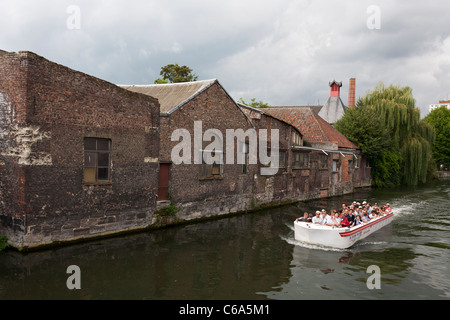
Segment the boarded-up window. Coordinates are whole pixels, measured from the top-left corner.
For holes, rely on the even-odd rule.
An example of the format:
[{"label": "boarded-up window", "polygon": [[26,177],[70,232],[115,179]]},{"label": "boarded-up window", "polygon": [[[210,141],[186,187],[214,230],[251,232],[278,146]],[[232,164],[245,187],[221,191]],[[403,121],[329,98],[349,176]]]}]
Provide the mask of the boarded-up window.
[{"label": "boarded-up window", "polygon": [[[206,150],[200,150],[200,156],[202,160],[202,163],[200,167],[199,178],[208,178],[218,176],[223,176],[223,155],[222,151]],[[208,156],[212,158],[212,163],[208,163],[205,160]]]},{"label": "boarded-up window", "polygon": [[84,183],[95,183],[110,182],[111,145],[111,139],[95,138],[84,138],[84,177],[83,179]]}]

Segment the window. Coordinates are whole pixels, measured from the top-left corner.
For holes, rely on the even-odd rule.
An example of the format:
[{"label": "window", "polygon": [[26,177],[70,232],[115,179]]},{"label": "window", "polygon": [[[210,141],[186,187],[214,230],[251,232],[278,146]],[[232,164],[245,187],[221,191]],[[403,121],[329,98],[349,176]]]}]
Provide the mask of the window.
[{"label": "window", "polygon": [[333,165],[332,170],[333,172],[337,172],[338,170],[338,160],[333,160]]},{"label": "window", "polygon": [[353,161],[351,160],[348,161],[348,165],[347,172],[350,173],[351,173],[353,168]]},{"label": "window", "polygon": [[[199,174],[200,178],[206,178],[219,177],[223,175],[223,155],[222,151],[208,150],[200,150],[200,154],[202,161]],[[205,161],[205,157],[211,157],[212,163],[209,164]]]},{"label": "window", "polygon": [[296,145],[298,146],[302,145],[301,137],[300,134],[294,131],[292,133],[292,145]]},{"label": "window", "polygon": [[279,167],[282,168],[286,167],[286,152],[282,151],[280,151],[279,154]]},{"label": "window", "polygon": [[84,183],[95,183],[110,182],[110,169],[111,139],[93,138],[84,138]]},{"label": "window", "polygon": [[319,157],[319,169],[327,169],[328,167],[328,156],[324,154],[320,154]]},{"label": "window", "polygon": [[[279,150],[278,153],[278,168],[282,168],[286,167],[286,160],[287,156],[286,151],[283,151]],[[271,161],[263,164],[266,167],[271,167],[275,168],[275,162],[273,161]],[[268,151],[268,156],[271,157],[272,157],[272,150]]]},{"label": "window", "polygon": [[295,168],[309,168],[309,153],[301,152],[293,152],[292,167]]}]

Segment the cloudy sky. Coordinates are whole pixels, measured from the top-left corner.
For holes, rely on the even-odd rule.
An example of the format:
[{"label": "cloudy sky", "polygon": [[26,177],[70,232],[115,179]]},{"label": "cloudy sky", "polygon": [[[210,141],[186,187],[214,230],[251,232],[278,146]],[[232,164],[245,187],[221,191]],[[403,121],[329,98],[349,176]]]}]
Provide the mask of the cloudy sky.
[{"label": "cloudy sky", "polygon": [[329,95],[329,80],[342,81],[341,98],[347,104],[349,78],[356,77],[356,95],[361,97],[380,82],[411,87],[423,117],[428,113],[428,104],[450,98],[450,0],[421,1],[343,0],[277,0],[90,0],[0,0],[0,49],[8,51],[32,51],[50,60],[117,84],[149,84],[159,77],[160,68],[170,63],[190,66],[201,79],[218,79],[233,98],[248,100],[255,98],[273,105],[309,105],[325,103]]}]

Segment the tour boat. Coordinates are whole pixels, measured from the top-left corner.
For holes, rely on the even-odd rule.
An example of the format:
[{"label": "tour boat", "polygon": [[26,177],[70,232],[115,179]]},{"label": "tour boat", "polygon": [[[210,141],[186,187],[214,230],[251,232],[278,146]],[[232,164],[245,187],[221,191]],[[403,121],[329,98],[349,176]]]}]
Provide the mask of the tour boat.
[{"label": "tour boat", "polygon": [[294,227],[295,239],[302,242],[341,249],[345,249],[351,247],[356,242],[365,238],[371,234],[392,222],[394,214],[390,212],[389,214],[371,219],[369,222],[363,223],[353,227],[334,227],[306,222],[294,221]]}]

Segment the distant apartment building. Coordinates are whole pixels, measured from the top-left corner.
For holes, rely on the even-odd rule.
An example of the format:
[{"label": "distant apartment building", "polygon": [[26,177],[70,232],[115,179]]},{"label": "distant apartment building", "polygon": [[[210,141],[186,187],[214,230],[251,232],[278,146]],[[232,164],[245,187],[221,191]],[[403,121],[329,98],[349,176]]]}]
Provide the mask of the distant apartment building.
[{"label": "distant apartment building", "polygon": [[435,104],[430,104],[429,107],[429,112],[433,111],[433,110],[442,106],[446,106],[448,110],[449,108],[450,110],[450,99],[448,100],[440,100],[439,103]]}]

